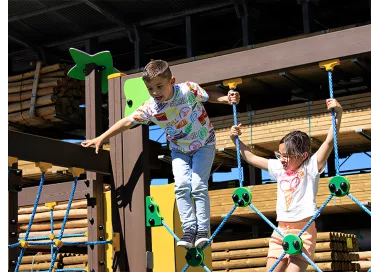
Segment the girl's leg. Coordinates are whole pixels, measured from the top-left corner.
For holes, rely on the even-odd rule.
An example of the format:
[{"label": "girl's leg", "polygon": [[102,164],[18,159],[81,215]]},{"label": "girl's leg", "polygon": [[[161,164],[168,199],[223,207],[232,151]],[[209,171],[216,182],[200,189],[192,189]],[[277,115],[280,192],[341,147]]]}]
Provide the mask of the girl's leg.
[{"label": "girl's leg", "polygon": [[181,222],[182,222],[182,227],[184,234],[181,240],[176,245],[181,246],[188,248],[193,247],[196,231],[196,220],[192,203],[191,194],[191,160],[190,156],[179,151],[172,149],[172,169],[175,181],[175,192],[177,204]]},{"label": "girl's leg", "polygon": [[309,264],[306,260],[302,260],[299,258],[294,257],[290,257],[290,261],[287,270],[286,268],[286,272],[302,272],[306,271],[307,268]]},{"label": "girl's leg", "polygon": [[195,243],[195,247],[201,247],[207,242],[210,224],[210,203],[208,191],[208,182],[210,175],[210,173],[215,154],[215,145],[207,145],[202,147],[193,154],[192,161],[192,176],[191,180],[192,192],[194,199],[196,209],[197,225],[197,237]]},{"label": "girl's leg", "polygon": [[[276,272],[284,272],[286,270],[288,263],[288,259],[284,258],[283,258],[279,264],[276,267],[273,271]],[[267,260],[266,271],[270,271],[270,270],[277,261],[277,259],[275,258],[268,258]]]}]

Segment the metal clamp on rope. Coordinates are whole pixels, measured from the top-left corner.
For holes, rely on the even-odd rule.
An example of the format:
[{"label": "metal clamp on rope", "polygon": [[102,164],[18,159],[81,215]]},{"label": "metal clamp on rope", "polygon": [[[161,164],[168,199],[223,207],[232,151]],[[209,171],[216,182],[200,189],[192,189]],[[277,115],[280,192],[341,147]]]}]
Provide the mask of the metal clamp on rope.
[{"label": "metal clamp on rope", "polygon": [[18,241],[20,242],[20,247],[25,249],[28,248],[29,244],[28,241],[22,240]]},{"label": "metal clamp on rope", "polygon": [[58,239],[54,239],[54,243],[56,247],[61,248],[63,245],[63,241]]}]

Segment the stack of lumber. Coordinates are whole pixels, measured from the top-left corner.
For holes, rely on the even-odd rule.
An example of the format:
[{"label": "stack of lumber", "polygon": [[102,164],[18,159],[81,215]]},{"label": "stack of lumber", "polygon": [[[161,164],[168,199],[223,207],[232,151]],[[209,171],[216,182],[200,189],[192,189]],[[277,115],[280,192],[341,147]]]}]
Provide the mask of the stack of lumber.
[{"label": "stack of lumber", "polygon": [[359,257],[359,260],[353,262],[360,265],[360,271],[368,271],[371,267],[371,251],[364,251],[362,252],[354,252],[355,255],[356,253]]},{"label": "stack of lumber", "polygon": [[[245,187],[252,192],[252,204],[262,213],[268,217],[274,218],[276,210],[277,184],[273,183],[274,184],[269,184],[250,186]],[[230,211],[233,205],[232,196],[233,193],[236,188],[229,188],[227,189],[215,190],[209,192],[211,204],[211,223],[215,224],[221,221],[226,214]],[[350,193],[360,202],[371,202],[371,173],[367,174],[358,174],[345,176],[351,184]],[[345,196],[340,198],[332,199],[322,211],[322,214],[327,213],[338,213],[342,212],[347,213],[348,209],[352,211],[362,211],[360,207],[347,196]],[[328,184],[331,178],[321,178],[319,181],[319,190],[316,198],[317,206],[320,207],[326,200],[330,194],[328,187]],[[238,208],[234,211],[233,215],[249,218],[260,218],[249,206],[242,208]]]},{"label": "stack of lumber", "polygon": [[[18,168],[22,170],[23,182],[29,181],[39,181],[41,177],[41,171],[39,167],[36,167],[35,162],[19,160],[18,163]],[[72,175],[68,170],[68,168],[64,167],[56,166],[52,166],[52,168],[48,169],[48,170],[45,175],[45,181],[52,181],[54,180],[55,182],[60,181],[72,180]]]},{"label": "stack of lumber", "polygon": [[29,114],[35,70],[22,74],[8,77],[8,121],[18,124],[39,127],[51,127],[56,123],[63,122],[62,120],[53,116],[53,114],[62,115],[74,119],[84,119],[84,110],[78,106],[84,103],[84,82],[73,79],[67,76],[68,69],[65,64],[55,64],[43,67],[40,71],[39,83],[36,94],[35,113],[36,117],[30,119]]},{"label": "stack of lumber", "polygon": [[[269,155],[264,153],[260,152],[260,147],[273,151],[277,150],[279,141],[288,133],[294,130],[300,130],[309,133],[308,105],[304,103],[297,104],[267,109],[254,111],[252,122],[252,126],[250,126],[250,117],[247,112],[238,114],[238,120],[242,125],[242,134],[240,137],[241,141],[248,144],[252,141],[253,146],[257,148],[258,155]],[[369,133],[371,129],[371,93],[366,93],[340,97],[338,100],[341,104],[344,110],[339,137],[339,147],[363,144],[367,144],[366,140],[355,133],[355,129],[361,129],[365,130]],[[310,112],[311,136],[320,141],[324,141],[331,123],[331,112],[327,111],[325,100],[313,101],[310,107]],[[230,138],[230,129],[233,124],[233,115],[210,118],[215,128],[217,141],[217,149],[222,148],[234,148],[234,145]]]},{"label": "stack of lumber", "polygon": [[[82,234],[86,232],[88,223],[87,216],[87,200],[77,200],[72,203],[68,219],[65,228],[64,235],[69,234]],[[40,204],[37,209],[31,229],[28,238],[49,236],[51,228],[50,219],[50,209],[42,204]],[[19,235],[20,240],[24,238],[32,211],[34,207],[20,207],[18,211]],[[65,215],[67,207],[67,203],[61,202],[55,206],[53,213],[54,223],[54,234],[58,236],[62,225],[62,221]],[[87,236],[82,237],[77,237],[63,238],[62,241],[71,242],[83,242],[87,241]],[[50,245],[45,246],[34,246],[30,248],[50,252]],[[45,241],[50,240],[45,238],[37,241]]]},{"label": "stack of lumber", "polygon": [[[43,254],[40,252],[36,254],[28,256],[23,256],[19,270],[20,271],[30,271],[49,270],[51,262],[51,258],[52,258],[51,254]],[[62,269],[79,268],[86,268],[88,260],[88,255],[86,254],[62,253],[64,254],[58,254],[55,263],[54,268]]]},{"label": "stack of lumber", "polygon": [[[213,243],[212,250],[213,270],[224,272],[230,271],[243,272],[265,272],[270,237],[255,239]],[[333,232],[323,232],[317,234],[316,254],[315,252],[314,261],[319,268],[323,271],[359,271],[360,265],[351,262],[359,259],[359,254],[349,253],[350,250],[358,250],[356,235]],[[310,264],[307,271],[314,271],[315,269]],[[348,237],[350,241],[347,243]],[[351,249],[351,244],[353,245]]]}]

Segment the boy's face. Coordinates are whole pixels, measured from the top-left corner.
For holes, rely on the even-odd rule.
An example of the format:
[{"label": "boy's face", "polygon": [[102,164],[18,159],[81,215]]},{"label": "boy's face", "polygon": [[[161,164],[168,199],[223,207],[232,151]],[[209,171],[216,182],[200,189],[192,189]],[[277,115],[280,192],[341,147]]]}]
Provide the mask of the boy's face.
[{"label": "boy's face", "polygon": [[281,143],[279,146],[279,151],[274,153],[277,153],[276,156],[280,161],[282,164],[285,171],[289,171],[297,169],[303,162],[307,157],[307,153],[306,152],[301,156],[296,156],[293,154],[288,154],[286,151],[286,147],[285,143]]},{"label": "boy's face", "polygon": [[173,77],[169,80],[165,78],[159,77],[155,77],[157,78],[154,78],[149,81],[144,81],[145,84],[148,90],[150,95],[157,101],[159,102],[163,102],[168,100],[172,98],[173,94],[173,87],[175,83],[175,78]]}]

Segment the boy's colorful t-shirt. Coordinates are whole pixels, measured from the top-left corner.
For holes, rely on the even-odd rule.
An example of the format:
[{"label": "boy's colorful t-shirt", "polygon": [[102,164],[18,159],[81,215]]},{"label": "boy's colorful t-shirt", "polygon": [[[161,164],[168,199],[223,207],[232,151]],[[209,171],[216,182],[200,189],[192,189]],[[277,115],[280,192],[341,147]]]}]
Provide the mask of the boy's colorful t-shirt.
[{"label": "boy's colorful t-shirt", "polygon": [[148,100],[133,113],[129,116],[134,124],[146,124],[151,121],[160,126],[166,132],[168,141],[170,142],[170,148],[179,150],[185,153],[194,151],[205,145],[211,145],[215,144],[215,133],[212,125],[202,103],[208,101],[208,94],[198,84],[191,82],[187,82],[174,85],[174,92],[173,97],[169,100],[161,103],[156,101],[153,97]]}]

